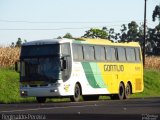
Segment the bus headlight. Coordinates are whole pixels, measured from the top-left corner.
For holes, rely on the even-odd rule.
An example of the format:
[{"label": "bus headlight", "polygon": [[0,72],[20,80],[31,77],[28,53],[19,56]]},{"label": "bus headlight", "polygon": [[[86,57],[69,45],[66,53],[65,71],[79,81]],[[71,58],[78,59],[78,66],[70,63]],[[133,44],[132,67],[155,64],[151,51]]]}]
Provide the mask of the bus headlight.
[{"label": "bus headlight", "polygon": [[50,91],[51,93],[54,92],[52,93],[59,91],[56,89],[51,89]]},{"label": "bus headlight", "polygon": [[28,92],[23,90],[21,90],[20,93],[22,97],[28,96]]}]

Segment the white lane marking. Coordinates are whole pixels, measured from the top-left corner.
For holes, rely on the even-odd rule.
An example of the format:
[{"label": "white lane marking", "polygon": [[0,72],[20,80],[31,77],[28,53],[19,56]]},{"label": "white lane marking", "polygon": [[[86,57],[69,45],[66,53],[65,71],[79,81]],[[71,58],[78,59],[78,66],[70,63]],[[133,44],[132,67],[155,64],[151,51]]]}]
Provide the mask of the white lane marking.
[{"label": "white lane marking", "polygon": [[4,111],[0,111],[0,113],[8,113],[13,112],[11,113],[15,112],[18,112],[31,111],[46,110],[56,109],[69,108],[74,108],[78,107],[77,108],[87,107],[91,107],[95,106],[93,107],[102,106],[100,105],[96,105],[98,104],[94,105],[89,105],[79,106],[75,106],[61,107],[54,107],[44,108],[40,108],[28,109],[16,110]]}]

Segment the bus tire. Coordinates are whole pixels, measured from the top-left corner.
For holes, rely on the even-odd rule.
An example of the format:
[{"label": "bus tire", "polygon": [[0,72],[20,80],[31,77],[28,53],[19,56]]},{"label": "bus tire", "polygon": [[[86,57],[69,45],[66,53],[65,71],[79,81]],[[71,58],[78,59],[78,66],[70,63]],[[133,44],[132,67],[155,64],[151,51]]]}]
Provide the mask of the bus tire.
[{"label": "bus tire", "polygon": [[131,93],[131,87],[129,83],[127,83],[125,90],[125,92],[124,99],[128,99]]},{"label": "bus tire", "polygon": [[123,83],[120,83],[119,88],[118,98],[119,100],[123,100],[124,98],[125,92],[125,88]]},{"label": "bus tire", "polygon": [[45,103],[46,99],[46,97],[36,97],[37,102],[40,103]]},{"label": "bus tire", "polygon": [[83,100],[86,101],[91,101],[98,100],[99,99],[99,95],[85,95],[84,97],[83,95]]},{"label": "bus tire", "polygon": [[74,95],[70,97],[70,98],[72,102],[76,102],[80,101],[81,93],[81,89],[79,84],[76,84],[74,90]]},{"label": "bus tire", "polygon": [[119,87],[119,91],[118,94],[114,94],[110,95],[110,98],[113,100],[123,100],[125,95],[125,89],[123,83],[120,83]]}]

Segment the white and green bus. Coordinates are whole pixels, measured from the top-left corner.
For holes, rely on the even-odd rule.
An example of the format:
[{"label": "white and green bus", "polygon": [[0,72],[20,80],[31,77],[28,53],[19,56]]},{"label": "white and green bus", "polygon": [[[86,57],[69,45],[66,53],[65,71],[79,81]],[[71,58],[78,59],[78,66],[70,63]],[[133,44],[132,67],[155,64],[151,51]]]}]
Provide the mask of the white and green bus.
[{"label": "white and green bus", "polygon": [[37,101],[41,103],[46,101],[46,98],[59,97],[70,97],[72,101],[79,101],[81,95],[84,100],[97,100],[100,95],[109,95],[113,99],[120,99],[120,100],[128,98],[130,94],[138,92],[142,92],[144,87],[143,80],[143,68],[141,50],[139,44],[135,42],[125,43],[114,43],[107,40],[101,39],[90,39],[83,38],[79,39],[62,39],[40,40],[24,43],[21,48],[20,59],[16,66],[16,70],[20,72],[20,93],[22,97],[36,97]]}]

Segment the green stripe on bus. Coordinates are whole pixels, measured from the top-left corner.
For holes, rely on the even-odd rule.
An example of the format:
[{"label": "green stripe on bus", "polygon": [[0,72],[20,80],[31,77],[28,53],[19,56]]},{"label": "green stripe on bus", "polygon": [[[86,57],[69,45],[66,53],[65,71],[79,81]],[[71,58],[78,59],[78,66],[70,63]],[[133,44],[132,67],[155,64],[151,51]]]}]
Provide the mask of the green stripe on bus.
[{"label": "green stripe on bus", "polygon": [[101,87],[99,88],[106,88],[106,86],[104,82],[102,77],[102,73],[101,73],[97,63],[90,63],[91,68],[93,72],[93,74],[97,84]]},{"label": "green stripe on bus", "polygon": [[94,74],[95,70],[94,72],[93,69],[91,67],[89,62],[82,62],[82,65],[87,79],[90,85],[94,88],[100,88],[100,86],[98,85],[96,80],[94,76],[95,72]]},{"label": "green stripe on bus", "polygon": [[73,40],[73,44],[74,43],[80,44],[82,42],[78,40]]}]

